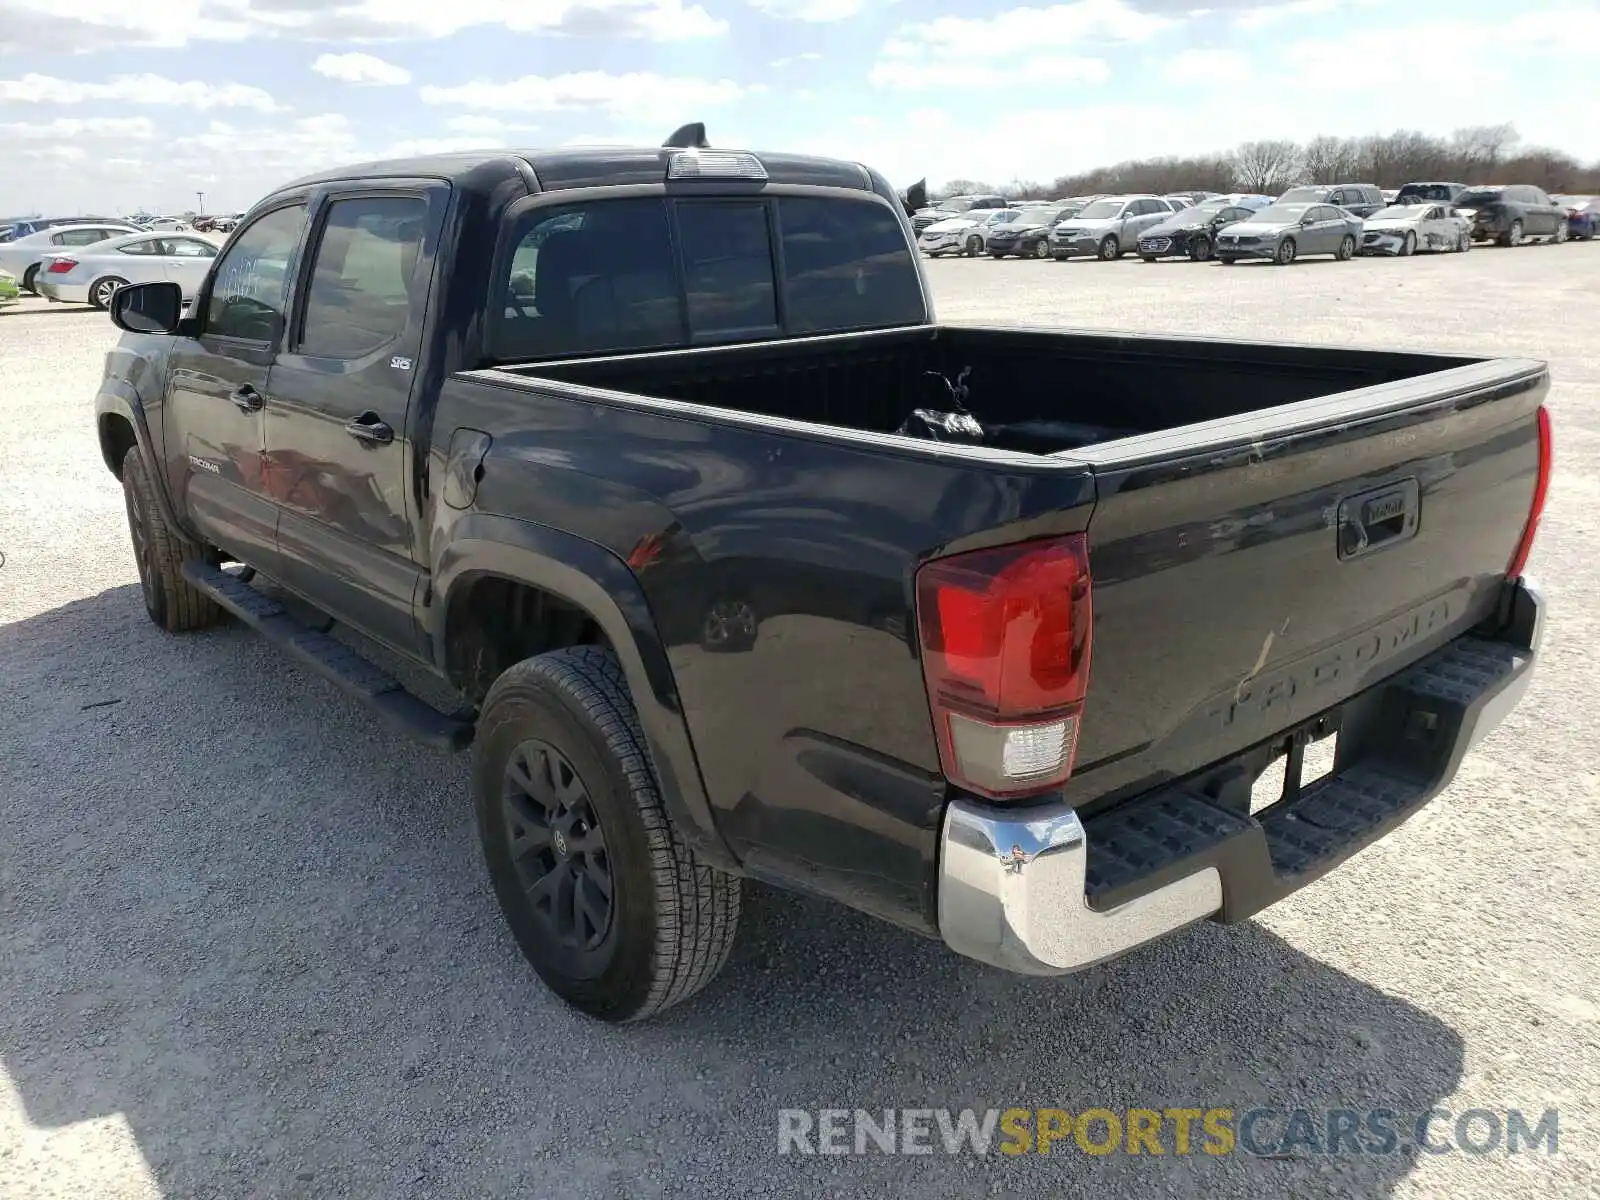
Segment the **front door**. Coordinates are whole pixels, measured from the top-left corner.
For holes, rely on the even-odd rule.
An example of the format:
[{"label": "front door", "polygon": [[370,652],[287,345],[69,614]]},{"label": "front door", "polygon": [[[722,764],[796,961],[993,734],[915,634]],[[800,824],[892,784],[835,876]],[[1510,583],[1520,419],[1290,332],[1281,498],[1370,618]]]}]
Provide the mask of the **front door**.
[{"label": "front door", "polygon": [[217,254],[217,247],[203,238],[178,235],[161,238],[165,278],[180,284],[185,300],[192,300],[198,293]]},{"label": "front door", "polygon": [[415,464],[408,435],[407,415],[418,365],[433,254],[450,194],[444,183],[395,181],[376,188],[328,193],[318,202],[303,292],[286,345],[274,364],[266,423],[266,469],[279,505],[278,543],[284,582],[318,607],[404,654],[420,654],[423,638],[413,610],[423,575],[413,556],[412,531],[418,508],[410,486]]},{"label": "front door", "polygon": [[176,503],[205,538],[253,566],[272,572],[275,563],[277,510],[261,468],[269,372],[281,334],[292,265],[306,220],[306,206],[300,201],[270,210],[252,221],[227,252],[198,314],[199,334],[176,340],[169,357],[168,410],[163,424],[172,480],[180,482]]}]

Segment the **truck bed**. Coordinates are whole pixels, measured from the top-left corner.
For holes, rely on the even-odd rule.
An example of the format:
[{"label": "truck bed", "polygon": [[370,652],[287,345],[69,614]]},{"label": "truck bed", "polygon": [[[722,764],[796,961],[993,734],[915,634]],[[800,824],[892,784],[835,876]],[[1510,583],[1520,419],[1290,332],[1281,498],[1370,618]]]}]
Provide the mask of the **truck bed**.
[{"label": "truck bed", "polygon": [[981,445],[1044,455],[1239,416],[1351,390],[1402,381],[1483,361],[1464,357],[1290,345],[1246,344],[1199,339],[1165,339],[1093,332],[936,326],[867,333],[507,366],[502,372],[867,432],[893,434],[917,408],[951,409],[945,383],[965,376],[968,408],[984,427]]}]

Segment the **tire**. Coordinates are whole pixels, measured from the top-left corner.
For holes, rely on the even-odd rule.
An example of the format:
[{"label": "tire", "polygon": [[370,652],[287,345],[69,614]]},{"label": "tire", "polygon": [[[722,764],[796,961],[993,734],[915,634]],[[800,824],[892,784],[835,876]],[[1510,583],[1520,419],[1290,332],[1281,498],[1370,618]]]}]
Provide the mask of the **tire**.
[{"label": "tire", "polygon": [[1037,245],[1034,252],[1034,257],[1041,260],[1051,258],[1052,254],[1047,240],[1041,240]]},{"label": "tire", "polygon": [[117,290],[128,285],[128,281],[119,277],[110,276],[95,281],[88,290],[89,303],[95,308],[103,311],[108,309],[112,297]]},{"label": "tire", "polygon": [[1458,252],[1465,253],[1469,252],[1472,248],[1473,240],[1470,232],[1465,232],[1460,237],[1456,248]]},{"label": "tire", "polygon": [[1001,260],[1006,256],[1002,253],[996,252],[990,252],[990,257],[996,260]]},{"label": "tire", "polygon": [[1149,264],[1155,264],[1159,259],[1155,256],[1142,255],[1141,258],[1144,263]]},{"label": "tire", "polygon": [[1557,229],[1551,240],[1556,244],[1562,244],[1566,242],[1568,238],[1569,228],[1567,220],[1563,220],[1558,223]]},{"label": "tire", "polygon": [[1209,238],[1203,235],[1199,235],[1190,239],[1188,247],[1188,255],[1191,261],[1198,262],[1203,262],[1212,257],[1212,246]]},{"label": "tire", "polygon": [[1284,237],[1280,243],[1274,255],[1273,261],[1276,265],[1285,266],[1290,265],[1294,262],[1297,255],[1297,244],[1294,238]]},{"label": "tire", "polygon": [[1347,234],[1342,240],[1335,257],[1337,261],[1350,261],[1354,259],[1357,248],[1355,236]]},{"label": "tire", "polygon": [[122,462],[122,480],[130,530],[146,612],[154,623],[172,634],[215,626],[222,618],[222,611],[209,597],[189,584],[182,574],[182,565],[190,561],[211,562],[212,556],[206,548],[167,526],[139,447],[131,447]]},{"label": "tire", "polygon": [[1500,245],[1507,247],[1512,247],[1520,245],[1523,238],[1524,226],[1522,220],[1516,220],[1512,224],[1507,234],[1500,239]]},{"label": "tire", "polygon": [[967,239],[966,246],[966,257],[976,257],[984,251],[984,240],[982,236],[974,234]]},{"label": "tire", "polygon": [[1408,230],[1403,240],[1402,246],[1399,251],[1399,256],[1405,257],[1411,256],[1415,253],[1417,246],[1417,241],[1414,233]]},{"label": "tire", "polygon": [[696,994],[721,971],[734,940],[742,896],[740,880],[699,863],[672,826],[662,801],[639,720],[616,656],[607,648],[583,645],[526,659],[502,673],[484,700],[474,747],[473,783],[481,843],[498,902],[518,944],[545,984],[572,1007],[603,1021],[620,1023],[645,1019]]},{"label": "tire", "polygon": [[1218,255],[1216,261],[1223,265],[1234,265],[1237,261],[1234,256]]},{"label": "tire", "polygon": [[1120,258],[1122,251],[1118,238],[1114,235],[1109,234],[1099,242],[1098,257],[1103,261],[1112,261]]},{"label": "tire", "polygon": [[35,285],[38,272],[38,265],[32,265],[25,270],[20,283],[21,290],[30,294],[38,295]]}]

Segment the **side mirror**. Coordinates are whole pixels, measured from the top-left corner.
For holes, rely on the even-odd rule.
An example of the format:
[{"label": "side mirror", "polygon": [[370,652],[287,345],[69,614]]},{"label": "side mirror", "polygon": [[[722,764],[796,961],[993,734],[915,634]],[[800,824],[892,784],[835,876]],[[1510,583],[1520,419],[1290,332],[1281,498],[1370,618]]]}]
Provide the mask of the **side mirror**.
[{"label": "side mirror", "polygon": [[162,281],[125,286],[114,293],[110,306],[110,316],[113,324],[124,331],[139,333],[176,334],[183,315],[182,288],[175,282]]}]

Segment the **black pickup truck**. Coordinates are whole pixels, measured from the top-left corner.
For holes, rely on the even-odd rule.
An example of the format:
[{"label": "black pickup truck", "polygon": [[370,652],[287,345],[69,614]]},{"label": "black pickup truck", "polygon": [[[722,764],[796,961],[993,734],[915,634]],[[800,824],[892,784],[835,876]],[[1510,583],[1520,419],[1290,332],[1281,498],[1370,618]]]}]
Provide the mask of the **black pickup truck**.
[{"label": "black pickup truck", "polygon": [[147,614],[172,633],[233,618],[257,629],[400,728],[474,756],[473,789],[489,876],[521,948],[560,997],[605,1020],[639,1019],[693,994],[718,972],[733,940],[744,877],[835,899],[1014,972],[1075,971],[1199,920],[1241,921],[1388,832],[1448,784],[1468,750],[1524,692],[1541,638],[1543,602],[1523,574],[1550,472],[1546,365],[1528,361],[1047,329],[936,324],[902,202],[879,174],[851,162],[718,150],[678,136],[665,146],[444,155],[334,170],[280,188],[239,223],[189,313],[175,284],[127,286],[111,308],[120,329],[95,405],[105,464],[122,483]]}]

